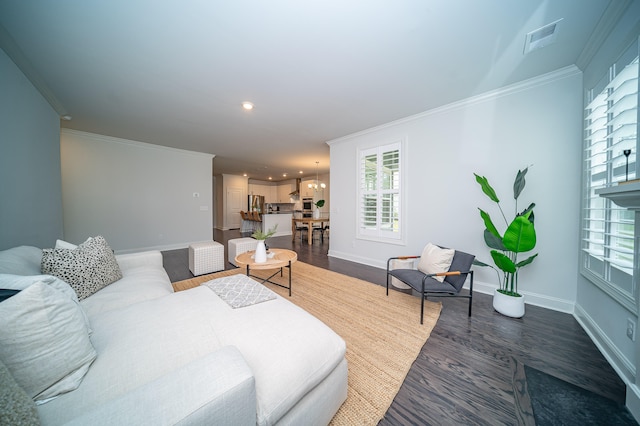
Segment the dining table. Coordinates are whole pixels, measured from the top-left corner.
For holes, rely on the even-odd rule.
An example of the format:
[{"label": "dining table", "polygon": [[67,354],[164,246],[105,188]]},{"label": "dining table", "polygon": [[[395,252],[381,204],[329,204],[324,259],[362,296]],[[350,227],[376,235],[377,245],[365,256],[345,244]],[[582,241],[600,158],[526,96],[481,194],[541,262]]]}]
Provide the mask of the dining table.
[{"label": "dining table", "polygon": [[312,245],[312,233],[314,224],[319,223],[324,231],[325,225],[329,225],[329,217],[320,218],[306,217],[301,218],[292,218],[292,242],[295,241],[296,234],[299,223],[303,226],[307,226],[308,229],[307,234],[308,245]]}]

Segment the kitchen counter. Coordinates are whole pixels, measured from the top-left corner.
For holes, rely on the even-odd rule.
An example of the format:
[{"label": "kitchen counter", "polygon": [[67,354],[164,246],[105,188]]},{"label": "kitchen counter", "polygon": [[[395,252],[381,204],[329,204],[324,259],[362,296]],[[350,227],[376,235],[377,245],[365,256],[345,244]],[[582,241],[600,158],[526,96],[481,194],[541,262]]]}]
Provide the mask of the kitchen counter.
[{"label": "kitchen counter", "polygon": [[291,222],[293,216],[291,212],[287,213],[283,212],[276,212],[269,214],[262,214],[262,229],[264,233],[271,229],[277,224],[277,232],[272,236],[281,236],[292,235],[291,228]]}]

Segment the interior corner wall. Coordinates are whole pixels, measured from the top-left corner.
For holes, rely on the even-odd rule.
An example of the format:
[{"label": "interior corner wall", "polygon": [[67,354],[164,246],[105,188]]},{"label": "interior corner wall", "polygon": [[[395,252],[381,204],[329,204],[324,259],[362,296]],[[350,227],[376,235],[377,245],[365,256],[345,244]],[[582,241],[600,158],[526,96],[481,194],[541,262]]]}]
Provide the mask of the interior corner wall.
[{"label": "interior corner wall", "polygon": [[4,52],[0,50],[0,134],[0,250],[20,245],[31,245],[39,247],[51,247],[63,234],[63,223],[60,160],[60,123],[58,115],[45,99]]},{"label": "interior corner wall", "polygon": [[[501,199],[501,204],[507,218],[513,218],[515,210],[512,186],[518,170],[530,166],[526,179],[526,186],[519,199],[519,212],[535,201],[538,258],[520,272],[519,287],[527,302],[565,312],[573,312],[577,287],[582,130],[582,74],[575,66],[512,86],[329,142],[331,166],[331,235],[329,255],[384,268],[389,257],[403,255],[419,255],[426,243],[431,242],[471,253],[484,263],[492,263],[483,235],[484,226],[478,208],[488,211],[501,232],[506,229],[497,206],[485,196],[475,180],[474,172],[487,177]],[[357,238],[358,150],[394,142],[400,139],[405,140],[405,173],[402,221],[405,236],[403,243],[395,244]],[[498,286],[497,275],[490,268],[475,268],[475,290],[491,292]]]},{"label": "interior corner wall", "polygon": [[103,235],[116,252],[121,253],[153,249],[163,250],[186,247],[192,242],[213,239],[212,188],[212,155],[170,148],[139,142],[64,129],[62,133],[61,146],[65,240],[78,244],[91,236]]}]

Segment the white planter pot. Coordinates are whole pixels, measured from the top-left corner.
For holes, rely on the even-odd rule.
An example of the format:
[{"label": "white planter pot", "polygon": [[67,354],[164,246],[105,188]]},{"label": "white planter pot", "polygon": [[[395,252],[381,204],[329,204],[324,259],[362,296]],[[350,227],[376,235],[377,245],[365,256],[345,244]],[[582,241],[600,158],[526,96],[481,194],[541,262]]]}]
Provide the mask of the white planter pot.
[{"label": "white planter pot", "polygon": [[263,263],[267,261],[267,256],[266,252],[265,241],[263,240],[258,240],[255,252],[254,259],[255,263]]},{"label": "white planter pot", "polygon": [[515,318],[519,318],[523,317],[525,313],[525,309],[524,296],[517,297],[505,295],[497,290],[494,290],[493,305],[494,309],[498,312],[506,316]]},{"label": "white planter pot", "polygon": [[315,219],[319,219],[320,217],[320,211],[317,207],[313,212],[313,218]]}]

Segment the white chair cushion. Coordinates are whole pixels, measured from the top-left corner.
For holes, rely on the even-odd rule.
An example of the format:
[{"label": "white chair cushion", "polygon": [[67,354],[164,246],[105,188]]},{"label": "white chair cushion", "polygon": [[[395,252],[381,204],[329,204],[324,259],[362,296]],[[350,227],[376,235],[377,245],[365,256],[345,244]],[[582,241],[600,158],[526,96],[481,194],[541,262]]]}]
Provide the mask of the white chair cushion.
[{"label": "white chair cushion", "polygon": [[[451,249],[443,249],[435,245],[428,243],[423,250],[421,257],[418,264],[417,269],[426,274],[433,274],[437,273],[448,272],[452,262],[455,250]],[[445,276],[434,276],[433,278],[443,283]]]}]

